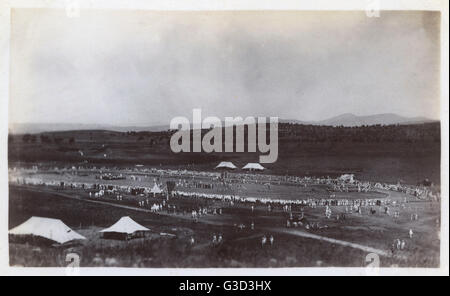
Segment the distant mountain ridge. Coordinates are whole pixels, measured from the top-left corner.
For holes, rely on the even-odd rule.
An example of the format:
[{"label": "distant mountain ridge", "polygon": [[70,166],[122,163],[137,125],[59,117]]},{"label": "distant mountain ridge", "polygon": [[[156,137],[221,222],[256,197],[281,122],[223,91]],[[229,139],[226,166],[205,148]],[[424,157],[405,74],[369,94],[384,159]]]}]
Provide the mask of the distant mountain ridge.
[{"label": "distant mountain ridge", "polygon": [[360,116],[350,113],[346,113],[325,120],[317,121],[305,121],[291,120],[293,121],[286,120],[281,122],[304,124],[318,125],[335,126],[341,126],[350,127],[368,125],[377,125],[410,124],[418,124],[437,121],[423,117],[405,117],[392,113],[387,113],[364,116]]},{"label": "distant mountain ridge", "polygon": [[[383,125],[402,124],[419,124],[438,121],[422,117],[405,117],[392,113],[379,114],[364,116],[360,116],[350,113],[346,113],[325,120],[315,121],[286,120],[280,119],[279,123],[287,123],[311,125],[342,126],[351,127],[367,125],[375,125],[379,124]],[[133,126],[120,126],[101,124],[87,124],[65,123],[56,123],[52,124],[48,123],[40,123],[36,124],[30,123],[14,123],[9,125],[9,132],[15,134],[48,132],[78,130],[106,130],[122,132],[133,131],[150,131],[155,132],[168,130],[170,125]]]}]

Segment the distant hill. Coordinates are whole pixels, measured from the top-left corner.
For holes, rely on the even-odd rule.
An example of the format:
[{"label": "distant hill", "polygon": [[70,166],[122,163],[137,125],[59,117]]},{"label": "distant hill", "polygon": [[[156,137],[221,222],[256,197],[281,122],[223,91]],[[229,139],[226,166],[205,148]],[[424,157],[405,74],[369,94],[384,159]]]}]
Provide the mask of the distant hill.
[{"label": "distant hill", "polygon": [[365,116],[361,116],[355,115],[351,113],[346,113],[325,120],[317,121],[309,121],[311,122],[294,120],[290,121],[288,120],[283,122],[289,122],[299,124],[323,125],[330,126],[344,126],[349,127],[356,126],[371,125],[375,125],[379,124],[382,125],[405,124],[418,124],[436,121],[423,117],[405,117],[392,113],[377,114],[373,115]]},{"label": "distant hill", "polygon": [[[360,116],[350,113],[346,113],[325,120],[317,121],[284,120],[280,118],[280,123],[287,123],[311,125],[342,126],[350,127],[354,126],[373,125],[381,124],[381,125],[404,124],[418,124],[437,121],[422,117],[405,117],[392,113],[388,113],[365,116]],[[62,123],[46,124],[18,123],[9,125],[9,132],[15,134],[34,133],[77,130],[106,130],[122,132],[133,131],[139,132],[142,131],[149,131],[154,132],[165,131],[169,129],[169,125],[131,126],[119,126],[100,124],[66,124]]]},{"label": "distant hill", "polygon": [[50,132],[62,131],[83,130],[105,130],[122,132],[133,131],[151,131],[153,132],[164,131],[168,129],[168,125],[141,126],[119,126],[99,124],[69,124],[59,123],[49,124],[41,123],[37,124],[27,123],[17,123],[9,125],[9,132],[15,134],[33,133]]}]

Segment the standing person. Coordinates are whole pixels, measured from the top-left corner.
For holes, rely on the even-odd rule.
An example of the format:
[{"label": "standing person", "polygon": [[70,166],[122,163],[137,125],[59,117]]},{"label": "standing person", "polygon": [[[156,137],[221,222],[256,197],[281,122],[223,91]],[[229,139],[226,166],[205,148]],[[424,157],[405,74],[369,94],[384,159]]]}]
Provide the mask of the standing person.
[{"label": "standing person", "polygon": [[264,247],[267,241],[267,239],[265,235],[262,237],[261,244],[261,246]]},{"label": "standing person", "polygon": [[411,240],[413,236],[413,231],[411,228],[409,231],[409,236]]},{"label": "standing person", "polygon": [[274,240],[274,238],[271,234],[269,240],[270,241],[270,245],[273,246]]}]

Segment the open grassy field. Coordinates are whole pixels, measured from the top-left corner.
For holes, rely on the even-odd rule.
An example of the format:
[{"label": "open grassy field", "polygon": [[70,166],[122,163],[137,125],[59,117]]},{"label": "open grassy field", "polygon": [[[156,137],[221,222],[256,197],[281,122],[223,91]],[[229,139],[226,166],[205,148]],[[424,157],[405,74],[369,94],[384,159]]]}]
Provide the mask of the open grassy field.
[{"label": "open grassy field", "polygon": [[[146,213],[87,203],[82,201],[67,199],[54,194],[48,194],[11,188],[10,217],[10,227],[14,227],[32,215],[49,217],[61,219],[79,233],[89,238],[87,242],[72,250],[81,254],[81,266],[95,266],[94,259],[98,253],[103,260],[114,257],[118,266],[177,267],[188,267],[291,266],[316,266],[319,259],[315,260],[311,253],[316,253],[314,248],[316,241],[298,238],[283,239],[283,235],[278,235],[275,247],[262,250],[258,239],[264,234],[263,230],[237,232],[231,225],[220,226],[207,223],[194,223],[189,220]],[[10,244],[11,265],[38,266],[65,266],[64,255],[66,250],[42,247],[38,253],[27,246]],[[97,231],[112,224],[124,215],[128,215],[138,222],[152,230],[152,236],[144,239],[137,239],[127,242],[121,241],[103,240]],[[333,246],[334,254],[346,254],[346,265],[361,266],[365,257],[363,252]],[[225,241],[223,245],[218,247],[210,247],[210,241],[213,233],[223,233]],[[321,264],[328,265],[342,264],[342,258],[330,256]],[[158,234],[162,232],[176,234],[176,238],[165,238]],[[189,236],[194,235],[197,242],[192,248],[188,243]]]},{"label": "open grassy field", "polygon": [[[312,198],[316,199],[325,198],[329,198],[330,190],[328,186],[321,184],[306,186],[302,186],[298,184],[271,184],[269,188],[264,182],[249,182],[240,186],[224,186],[222,181],[206,177],[196,176],[195,179],[189,176],[162,176],[157,173],[123,173],[127,179],[110,181],[108,180],[101,180],[95,177],[101,174],[97,171],[90,171],[73,173],[69,172],[46,171],[25,173],[21,171],[9,173],[12,180],[24,178],[33,178],[41,180],[44,182],[61,181],[67,184],[73,183],[100,184],[113,184],[119,186],[128,186],[145,187],[152,186],[156,181],[165,185],[167,181],[184,182],[189,186],[177,187],[177,189],[186,192],[193,192],[209,194],[213,194],[238,195],[244,197],[255,197],[267,199],[275,199],[294,200]],[[343,198],[348,199],[370,199],[385,198],[387,195],[381,192],[373,191],[368,192],[333,192],[337,199]],[[198,188],[193,185],[198,183],[211,184],[215,186],[211,188]]]},{"label": "open grassy field", "polygon": [[[43,188],[10,186],[9,221],[9,228],[14,227],[34,215],[61,219],[75,230],[89,239],[70,249],[46,247],[42,246],[38,248],[22,244],[10,243],[10,264],[26,266],[65,266],[64,256],[69,251],[78,253],[81,257],[81,266],[94,266],[99,265],[149,267],[286,267],[325,266],[349,266],[362,267],[366,265],[365,259],[368,252],[360,249],[296,235],[294,231],[306,231],[302,229],[285,229],[286,214],[279,209],[275,209],[269,214],[262,205],[253,211],[247,206],[237,204],[233,206],[213,201],[203,206],[223,207],[223,215],[207,215],[195,224],[188,215],[179,214],[151,213],[142,209],[118,208],[114,202],[104,201],[109,204],[90,202],[80,191],[50,191]],[[345,221],[326,220],[323,216],[323,208],[304,209],[307,220],[320,222],[326,228],[308,231],[308,233],[333,239],[343,240],[389,252],[391,240],[398,238],[407,239],[407,248],[392,255],[380,257],[382,266],[439,266],[439,248],[438,227],[435,222],[439,215],[439,204],[411,203],[410,207],[404,211],[399,219],[388,218],[380,213],[372,216],[364,215],[349,215]],[[136,221],[151,229],[151,235],[146,238],[127,241],[104,240],[97,231],[112,224],[123,216],[129,216]],[[274,235],[275,241],[273,246],[261,247],[260,240],[263,235]],[[224,238],[223,244],[215,247],[211,245],[211,235],[221,233]],[[418,221],[409,221],[409,213],[419,210],[421,219]],[[197,205],[195,201],[183,200],[172,200],[172,204],[189,203]],[[408,240],[407,231],[412,226],[415,231],[415,237]],[[174,237],[161,236],[161,233],[174,233]],[[190,245],[189,240],[192,235],[195,239],[195,245]],[[234,225],[243,223],[245,229],[238,229]],[[256,228],[252,231],[248,225],[253,221]]]}]

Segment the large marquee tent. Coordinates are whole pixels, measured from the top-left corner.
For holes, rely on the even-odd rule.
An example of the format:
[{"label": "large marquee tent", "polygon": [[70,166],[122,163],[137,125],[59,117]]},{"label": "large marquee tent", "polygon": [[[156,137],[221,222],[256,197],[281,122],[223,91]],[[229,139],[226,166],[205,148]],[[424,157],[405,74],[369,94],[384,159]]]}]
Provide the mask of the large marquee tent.
[{"label": "large marquee tent", "polygon": [[123,239],[127,240],[131,238],[140,237],[144,237],[146,232],[151,230],[139,224],[132,219],[128,215],[120,218],[117,222],[108,228],[99,231],[103,234],[103,238],[116,239]]},{"label": "large marquee tent", "polygon": [[21,236],[31,236],[44,238],[61,244],[76,240],[82,240],[86,238],[74,231],[60,220],[58,219],[40,217],[32,216],[28,220],[14,228],[8,231],[10,235]]}]

